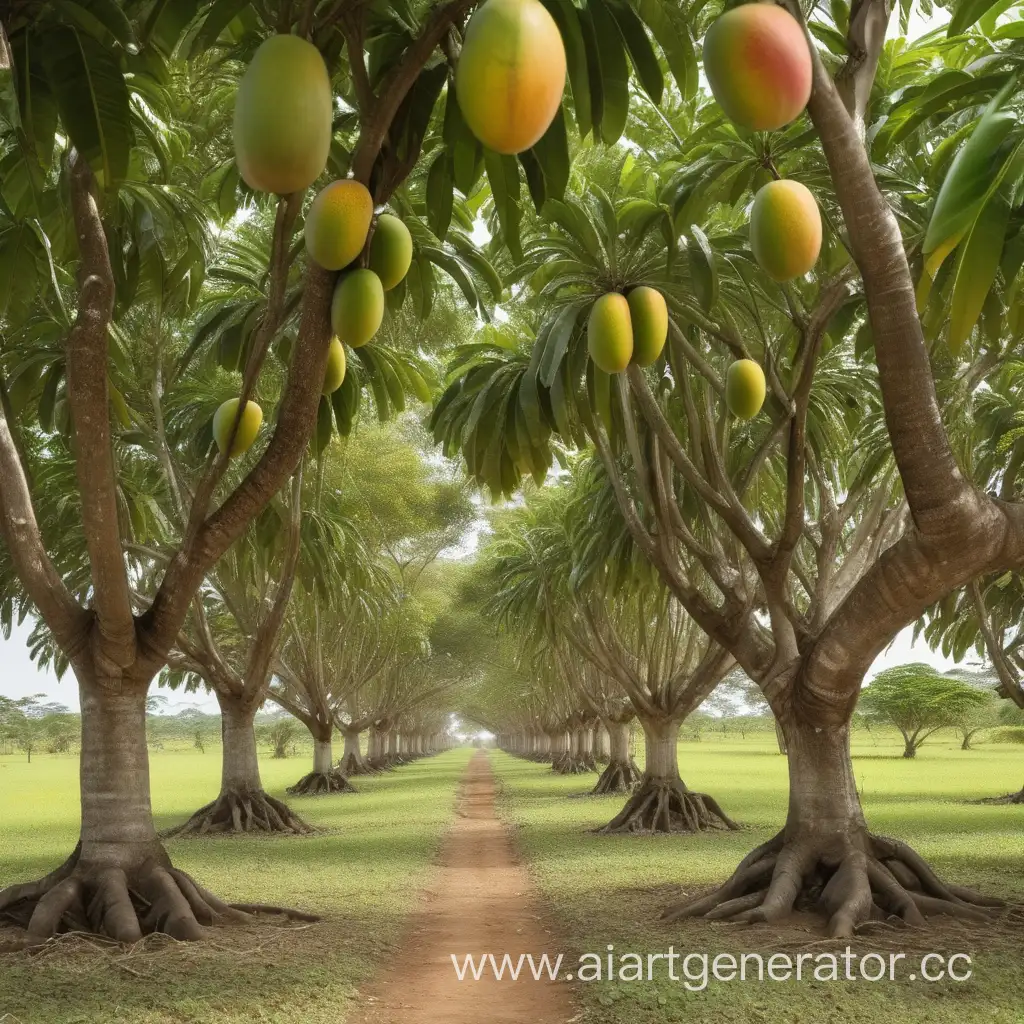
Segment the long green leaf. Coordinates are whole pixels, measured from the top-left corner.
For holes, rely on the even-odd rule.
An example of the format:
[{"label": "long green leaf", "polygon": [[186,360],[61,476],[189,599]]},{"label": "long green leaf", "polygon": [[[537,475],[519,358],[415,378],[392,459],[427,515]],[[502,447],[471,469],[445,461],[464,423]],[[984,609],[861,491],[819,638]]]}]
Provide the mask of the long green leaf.
[{"label": "long green leaf", "polygon": [[133,138],[128,90],[115,55],[95,39],[73,28],[55,27],[48,31],[43,61],[51,89],[56,98],[62,124],[75,147],[90,163],[102,187],[109,188],[126,177]]},{"label": "long green leaf", "polygon": [[603,94],[603,106],[601,120],[601,138],[604,143],[610,145],[617,141],[623,134],[628,116],[629,90],[629,67],[621,34],[604,0],[588,0],[587,9],[591,16],[596,40]]}]

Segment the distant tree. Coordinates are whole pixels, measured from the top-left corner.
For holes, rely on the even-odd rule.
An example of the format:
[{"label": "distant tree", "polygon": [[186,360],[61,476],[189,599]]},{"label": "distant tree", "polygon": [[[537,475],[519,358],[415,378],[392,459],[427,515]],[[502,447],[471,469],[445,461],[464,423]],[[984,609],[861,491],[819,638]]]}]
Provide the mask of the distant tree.
[{"label": "distant tree", "polygon": [[977,690],[984,696],[984,701],[977,704],[965,706],[956,713],[953,724],[962,736],[962,750],[972,750],[972,742],[977,735],[1000,724],[1001,702],[996,692],[998,681],[992,673],[976,672],[958,669],[945,673],[948,677],[956,679]]},{"label": "distant tree", "polygon": [[48,707],[42,703],[42,694],[16,699],[0,697],[0,736],[13,744],[19,749],[26,753],[29,764],[42,735],[42,718]]},{"label": "distant tree", "polygon": [[80,717],[71,713],[67,708],[57,711],[50,711],[40,720],[47,749],[50,753],[68,753],[81,728]]},{"label": "distant tree", "polygon": [[926,664],[912,663],[889,669],[879,674],[863,692],[860,707],[867,720],[892,725],[900,731],[905,743],[904,758],[913,758],[921,744],[939,728],[956,726],[968,712],[984,704],[988,700],[984,691],[941,673]]},{"label": "distant tree", "polygon": [[269,737],[274,747],[274,759],[283,759],[287,757],[287,746],[293,739],[297,730],[297,723],[291,717],[281,719],[272,726],[269,731]]}]

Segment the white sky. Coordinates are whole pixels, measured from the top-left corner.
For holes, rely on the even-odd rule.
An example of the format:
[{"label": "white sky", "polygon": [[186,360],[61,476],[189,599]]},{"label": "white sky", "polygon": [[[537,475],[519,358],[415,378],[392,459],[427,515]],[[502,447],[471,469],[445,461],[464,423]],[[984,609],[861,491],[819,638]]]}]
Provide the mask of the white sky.
[{"label": "white sky", "polygon": [[[51,671],[40,672],[29,658],[27,644],[28,630],[27,626],[20,629],[16,627],[9,641],[0,640],[0,695],[16,698],[37,694],[45,694],[47,701],[58,702],[79,710],[77,687],[73,676],[70,672],[59,682]],[[932,652],[924,642],[912,643],[912,629],[902,631],[891,646],[877,659],[869,673],[869,677],[888,667],[914,661],[923,662],[944,670],[954,667],[954,662],[942,656],[940,652]],[[200,694],[179,694],[168,691],[155,691],[167,696],[171,713],[186,707],[198,707],[211,712],[217,712],[217,702],[213,697]]]}]

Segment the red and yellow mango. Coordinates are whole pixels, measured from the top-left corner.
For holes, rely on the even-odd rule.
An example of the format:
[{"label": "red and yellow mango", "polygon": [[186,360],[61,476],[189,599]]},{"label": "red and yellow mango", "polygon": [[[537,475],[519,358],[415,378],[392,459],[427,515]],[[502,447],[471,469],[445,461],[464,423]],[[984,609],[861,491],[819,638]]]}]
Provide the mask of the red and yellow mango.
[{"label": "red and yellow mango", "polygon": [[809,47],[801,25],[786,10],[771,3],[751,3],[727,11],[714,22],[706,33],[703,45],[704,70],[715,98],[731,120],[748,129],[761,131],[778,129],[796,119],[807,104],[811,89],[812,67]]}]

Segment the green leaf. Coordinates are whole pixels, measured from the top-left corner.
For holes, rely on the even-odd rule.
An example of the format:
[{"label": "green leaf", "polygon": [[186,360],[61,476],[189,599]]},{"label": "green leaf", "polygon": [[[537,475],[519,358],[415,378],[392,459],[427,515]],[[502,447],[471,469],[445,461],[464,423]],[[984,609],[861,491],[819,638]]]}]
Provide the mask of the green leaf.
[{"label": "green leaf", "polygon": [[484,160],[492,195],[497,212],[504,243],[515,260],[521,263],[523,256],[520,239],[520,221],[521,215],[519,207],[520,190],[519,165],[515,157],[502,155],[484,147]]},{"label": "green leaf", "polygon": [[617,25],[629,53],[633,68],[642,87],[656,104],[660,103],[664,87],[664,80],[659,62],[641,21],[624,0],[604,0]]},{"label": "green leaf", "polygon": [[540,377],[544,385],[550,388],[560,368],[581,311],[592,300],[582,299],[570,303],[557,313],[552,323],[548,336],[544,356],[540,366]]},{"label": "green leaf", "polygon": [[249,4],[249,0],[216,0],[208,10],[200,30],[195,35],[190,51],[190,57],[196,57],[212,47],[226,28]]},{"label": "green leaf", "polygon": [[333,425],[331,403],[327,396],[321,395],[318,406],[317,417],[314,439],[314,450],[316,457],[320,458],[329,445],[333,431]]},{"label": "green leaf", "polygon": [[145,24],[144,34],[148,42],[155,44],[163,53],[169,56],[174,52],[183,33],[196,16],[201,0],[157,0],[151,8]]},{"label": "green leaf", "polygon": [[698,66],[693,42],[684,14],[662,0],[639,0],[638,8],[640,17],[650,29],[656,41],[664,53],[670,69],[680,91],[686,99],[692,99],[696,94],[698,87]]},{"label": "green leaf", "polygon": [[568,75],[577,127],[581,136],[585,137],[594,126],[588,65],[588,53],[578,11],[571,0],[541,0],[544,5],[552,15],[559,27],[566,53]]},{"label": "green leaf", "polygon": [[[994,165],[994,157],[1001,144],[1016,123],[1016,114],[1010,109],[1003,109],[1016,83],[1010,81],[991,102],[969,138],[954,158],[937,197],[924,239],[923,250],[926,257],[964,236],[977,215],[986,193],[1001,167]],[[930,273],[933,278],[937,267],[933,266]]]},{"label": "green leaf", "polygon": [[48,168],[52,160],[58,117],[58,108],[43,65],[43,55],[47,44],[39,34],[26,30],[21,35],[15,60],[18,81],[17,87],[21,124],[26,137],[40,165]]},{"label": "green leaf", "polygon": [[446,237],[451,220],[453,201],[453,171],[450,153],[446,150],[441,150],[430,166],[427,177],[426,192],[427,217],[429,226],[437,238],[443,241]]},{"label": "green leaf", "polygon": [[960,35],[982,18],[988,10],[998,5],[1001,0],[958,0],[954,7],[952,16],[947,31],[948,38]]},{"label": "green leaf", "polygon": [[952,354],[957,357],[979,318],[998,271],[1011,210],[1012,183],[1006,183],[991,196],[982,209],[959,253],[950,311],[950,322],[948,345]]},{"label": "green leaf", "polygon": [[718,278],[714,255],[707,237],[695,223],[690,229],[691,237],[687,246],[687,253],[691,277],[698,302],[705,312],[710,312],[718,300]]},{"label": "green leaf", "polygon": [[628,90],[629,68],[621,34],[604,0],[588,0],[587,9],[591,17],[596,41],[603,95],[603,103],[601,121],[601,140],[610,146],[623,135],[628,115],[629,94]]},{"label": "green leaf", "polygon": [[483,171],[483,147],[468,128],[458,105],[454,89],[449,86],[447,91],[443,129],[443,136],[451,157],[454,184],[464,196],[469,196]]},{"label": "green leaf", "polygon": [[545,178],[543,170],[532,149],[518,153],[518,159],[524,173],[531,198],[536,212],[540,213],[544,205],[546,194]]},{"label": "green leaf", "polygon": [[72,20],[90,34],[102,39],[103,32],[108,33],[121,46],[126,47],[134,43],[134,35],[130,21],[116,0],[58,0],[57,6],[65,16]]},{"label": "green leaf", "polygon": [[476,310],[480,305],[479,298],[475,285],[457,258],[441,249],[431,246],[423,246],[420,251],[431,262],[440,267],[452,278],[459,287],[471,309]]},{"label": "green leaf", "polygon": [[128,91],[115,55],[96,40],[74,29],[60,26],[48,30],[43,59],[51,89],[56,98],[62,124],[75,147],[89,162],[103,188],[109,188],[126,177],[133,138]]},{"label": "green leaf", "polygon": [[561,200],[568,184],[570,169],[570,158],[564,113],[561,107],[557,111],[554,119],[542,138],[535,144],[532,150],[543,172],[546,197]]}]

